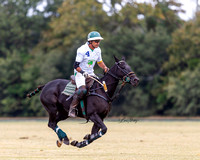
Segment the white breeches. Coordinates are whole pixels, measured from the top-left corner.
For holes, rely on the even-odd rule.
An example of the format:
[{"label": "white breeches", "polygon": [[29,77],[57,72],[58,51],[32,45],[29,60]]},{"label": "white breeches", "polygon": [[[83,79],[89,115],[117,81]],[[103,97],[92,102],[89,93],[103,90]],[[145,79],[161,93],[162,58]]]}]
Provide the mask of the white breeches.
[{"label": "white breeches", "polygon": [[[85,85],[86,87],[85,77],[79,72],[76,72],[75,75],[75,82],[78,89],[81,85],[82,86]],[[94,74],[89,75],[91,76],[98,77]]]},{"label": "white breeches", "polygon": [[81,86],[86,85],[85,80],[85,78],[81,73],[77,72],[76,71],[75,80],[77,88],[79,88]]}]

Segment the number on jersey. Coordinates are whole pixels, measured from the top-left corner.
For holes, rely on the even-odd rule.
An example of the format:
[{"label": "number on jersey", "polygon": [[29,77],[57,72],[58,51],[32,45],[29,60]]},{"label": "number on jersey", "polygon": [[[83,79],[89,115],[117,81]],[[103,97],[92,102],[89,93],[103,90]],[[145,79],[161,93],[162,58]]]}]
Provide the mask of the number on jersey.
[{"label": "number on jersey", "polygon": [[91,56],[90,55],[88,50],[86,53],[87,57]]}]

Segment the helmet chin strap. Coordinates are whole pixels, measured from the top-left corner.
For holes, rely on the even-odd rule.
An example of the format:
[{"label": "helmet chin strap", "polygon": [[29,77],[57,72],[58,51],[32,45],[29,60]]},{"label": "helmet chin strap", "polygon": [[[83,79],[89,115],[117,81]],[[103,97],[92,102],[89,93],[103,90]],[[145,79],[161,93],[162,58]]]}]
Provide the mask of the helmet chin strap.
[{"label": "helmet chin strap", "polygon": [[90,44],[93,48],[94,51],[95,48],[91,42],[90,40],[89,42],[89,46]]}]

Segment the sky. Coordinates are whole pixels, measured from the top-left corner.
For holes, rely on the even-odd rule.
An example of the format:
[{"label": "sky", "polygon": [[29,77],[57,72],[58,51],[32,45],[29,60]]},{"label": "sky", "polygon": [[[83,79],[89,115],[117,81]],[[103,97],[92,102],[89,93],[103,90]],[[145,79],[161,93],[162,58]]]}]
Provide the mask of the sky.
[{"label": "sky", "polygon": [[[196,9],[196,0],[178,0],[180,1],[178,2],[183,4],[182,8],[187,12],[183,14],[178,15],[183,19],[186,20],[192,19],[194,17]],[[200,1],[199,2],[200,4]]]},{"label": "sky", "polygon": [[[182,7],[183,10],[185,10],[185,13],[182,13],[178,15],[184,20],[189,20],[193,18],[196,10],[196,0],[176,0],[176,2],[178,2],[182,4],[183,4]],[[152,3],[152,0],[135,0],[138,2],[147,2]],[[199,6],[200,4],[200,0],[199,1]]]}]

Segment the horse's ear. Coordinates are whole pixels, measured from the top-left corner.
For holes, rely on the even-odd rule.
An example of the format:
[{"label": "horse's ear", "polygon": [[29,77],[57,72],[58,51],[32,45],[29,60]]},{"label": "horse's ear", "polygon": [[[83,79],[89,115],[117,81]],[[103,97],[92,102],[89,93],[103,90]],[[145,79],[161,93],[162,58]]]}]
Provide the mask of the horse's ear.
[{"label": "horse's ear", "polygon": [[114,54],[115,62],[119,62],[119,60]]},{"label": "horse's ear", "polygon": [[125,61],[125,57],[123,55],[122,60]]}]

